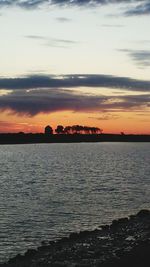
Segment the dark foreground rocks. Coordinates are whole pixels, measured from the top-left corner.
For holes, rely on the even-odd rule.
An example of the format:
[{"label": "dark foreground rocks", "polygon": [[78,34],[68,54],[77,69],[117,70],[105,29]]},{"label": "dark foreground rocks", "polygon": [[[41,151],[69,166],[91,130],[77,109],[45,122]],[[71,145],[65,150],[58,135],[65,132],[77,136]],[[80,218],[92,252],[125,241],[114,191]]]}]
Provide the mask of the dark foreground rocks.
[{"label": "dark foreground rocks", "polygon": [[150,267],[150,211],[146,210],[141,210],[137,215],[133,215],[128,218],[123,218],[118,220],[114,220],[111,225],[102,225],[99,229],[92,231],[86,231],[78,233],[73,233],[68,237],[55,242],[50,242],[49,245],[43,245],[36,250],[29,250],[23,255],[18,255],[14,258],[9,260],[9,262],[5,264],[0,264],[0,267],[131,267]]}]

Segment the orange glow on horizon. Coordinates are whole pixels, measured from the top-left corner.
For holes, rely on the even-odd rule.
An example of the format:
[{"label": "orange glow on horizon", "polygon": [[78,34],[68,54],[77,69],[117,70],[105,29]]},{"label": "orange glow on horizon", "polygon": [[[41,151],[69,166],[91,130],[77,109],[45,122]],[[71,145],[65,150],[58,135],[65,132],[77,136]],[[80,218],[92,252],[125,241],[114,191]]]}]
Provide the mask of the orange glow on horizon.
[{"label": "orange glow on horizon", "polygon": [[104,133],[118,133],[123,132],[127,134],[150,134],[150,122],[149,118],[146,114],[142,116],[139,114],[132,112],[123,112],[101,113],[103,112],[95,113],[97,112],[91,113],[81,113],[66,111],[64,112],[57,112],[49,114],[40,114],[33,117],[24,116],[20,116],[12,114],[8,114],[7,112],[3,112],[1,117],[0,126],[0,133],[4,132],[6,133],[10,132],[15,133],[15,132],[36,133],[43,133],[46,125],[50,125],[55,131],[57,125],[61,125],[65,126],[70,125],[74,125],[78,124],[81,125],[98,127],[103,130]]}]

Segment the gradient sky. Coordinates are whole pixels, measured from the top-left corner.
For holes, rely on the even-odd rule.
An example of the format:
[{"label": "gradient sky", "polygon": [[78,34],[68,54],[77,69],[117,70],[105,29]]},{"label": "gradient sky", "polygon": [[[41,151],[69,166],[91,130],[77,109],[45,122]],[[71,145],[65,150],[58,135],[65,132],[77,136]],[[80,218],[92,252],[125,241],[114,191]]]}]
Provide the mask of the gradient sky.
[{"label": "gradient sky", "polygon": [[0,0],[0,33],[1,39],[0,48],[0,132],[43,132],[44,127],[48,124],[55,128],[57,124],[68,125],[78,124],[101,127],[104,132],[118,133],[122,131],[126,133],[145,133],[150,134],[150,37],[149,33],[150,25],[150,0],[97,0],[93,1],[87,0]]}]

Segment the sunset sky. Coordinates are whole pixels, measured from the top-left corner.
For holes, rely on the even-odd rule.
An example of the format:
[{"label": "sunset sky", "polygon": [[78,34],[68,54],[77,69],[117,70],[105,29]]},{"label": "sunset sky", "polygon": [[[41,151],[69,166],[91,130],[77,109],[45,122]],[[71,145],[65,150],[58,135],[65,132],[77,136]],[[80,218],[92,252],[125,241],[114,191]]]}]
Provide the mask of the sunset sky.
[{"label": "sunset sky", "polygon": [[59,124],[66,126],[76,124],[100,127],[104,132],[115,133],[126,132],[124,133],[150,134],[150,0],[97,0],[93,1],[87,0],[0,0],[0,109],[0,132],[43,132],[45,126],[49,124],[54,128]]}]

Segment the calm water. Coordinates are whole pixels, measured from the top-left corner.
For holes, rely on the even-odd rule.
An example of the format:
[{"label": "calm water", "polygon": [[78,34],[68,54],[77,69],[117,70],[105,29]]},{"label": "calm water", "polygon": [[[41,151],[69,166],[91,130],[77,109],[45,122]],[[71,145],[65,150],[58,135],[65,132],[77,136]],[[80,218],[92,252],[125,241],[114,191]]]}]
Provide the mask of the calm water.
[{"label": "calm water", "polygon": [[134,213],[143,208],[149,208],[150,196],[150,143],[83,143],[81,144],[62,144],[8,145],[0,146],[0,253],[0,261],[3,261],[20,252],[24,252],[27,248],[36,247],[43,240],[49,240],[58,238],[69,234],[69,232],[95,228],[104,223],[111,222],[112,219]]}]

